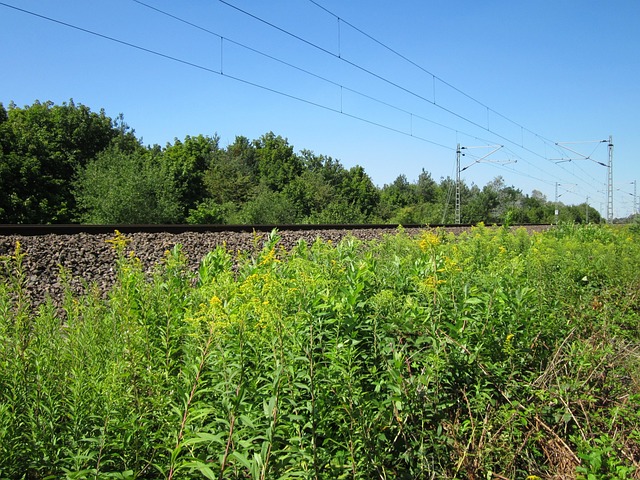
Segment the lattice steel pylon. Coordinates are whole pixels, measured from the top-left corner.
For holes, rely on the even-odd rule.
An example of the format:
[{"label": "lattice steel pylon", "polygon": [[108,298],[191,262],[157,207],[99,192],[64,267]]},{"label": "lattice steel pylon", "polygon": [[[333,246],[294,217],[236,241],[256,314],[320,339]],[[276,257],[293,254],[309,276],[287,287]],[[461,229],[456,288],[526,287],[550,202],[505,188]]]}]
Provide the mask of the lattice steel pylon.
[{"label": "lattice steel pylon", "polygon": [[[613,145],[612,136],[610,135],[608,140],[577,142],[556,142],[557,145],[564,149],[577,155],[580,158],[566,158],[554,159],[555,163],[570,162],[576,160],[589,160],[607,168],[607,209],[606,220],[608,224],[613,223],[613,170],[612,166],[613,162]],[[573,143],[608,143],[608,164],[593,159],[590,155],[586,156],[581,153],[566,146],[566,145]]]},{"label": "lattice steel pylon", "polygon": [[[503,145],[461,146],[458,142],[456,152],[456,183],[455,224],[461,224],[461,172],[467,169],[473,165],[480,162],[497,163],[515,163],[516,161],[506,160],[508,161],[500,160],[485,160],[491,155],[502,148],[503,148]],[[461,150],[465,149],[480,149],[478,148],[487,149],[489,148],[493,150],[483,156],[478,158],[473,162],[465,167],[461,168],[460,158],[466,154],[461,153]]]},{"label": "lattice steel pylon", "polygon": [[461,215],[460,192],[460,164],[461,148],[458,142],[456,153],[457,151],[456,162],[456,187],[455,210],[455,224],[461,224]]},{"label": "lattice steel pylon", "polygon": [[607,223],[611,224],[613,221],[613,167],[612,169],[613,161],[613,144],[612,137],[610,134],[608,144],[608,153],[609,151],[608,160],[608,172],[607,195],[608,199],[607,206]]}]

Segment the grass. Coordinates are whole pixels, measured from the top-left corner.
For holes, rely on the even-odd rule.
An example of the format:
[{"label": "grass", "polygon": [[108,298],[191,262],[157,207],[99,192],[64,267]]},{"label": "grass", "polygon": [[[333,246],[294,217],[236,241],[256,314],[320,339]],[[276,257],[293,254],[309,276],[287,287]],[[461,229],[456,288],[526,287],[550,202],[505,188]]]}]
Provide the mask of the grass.
[{"label": "grass", "polygon": [[275,231],[257,254],[234,254],[221,247],[206,255],[197,272],[189,272],[179,247],[171,250],[151,277],[145,274],[123,235],[116,235],[111,243],[118,252],[118,281],[105,300],[95,289],[85,296],[66,295],[61,310],[48,303],[33,313],[24,290],[21,249],[0,262],[0,478],[22,479],[67,478],[353,479],[388,478],[640,478],[640,254],[638,233],[624,228],[563,225],[543,234],[480,226],[457,237],[438,231],[427,231],[417,240],[400,231],[374,243],[349,238],[337,244],[300,242],[291,252],[280,249]]}]

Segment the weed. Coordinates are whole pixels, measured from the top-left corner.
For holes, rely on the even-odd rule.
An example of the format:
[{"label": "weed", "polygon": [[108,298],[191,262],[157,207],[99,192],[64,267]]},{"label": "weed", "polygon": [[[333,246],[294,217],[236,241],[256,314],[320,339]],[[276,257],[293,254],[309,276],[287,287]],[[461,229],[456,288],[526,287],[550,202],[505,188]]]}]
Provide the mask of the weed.
[{"label": "weed", "polygon": [[218,247],[203,259],[196,273],[190,270],[179,245],[170,251],[153,273],[144,273],[126,237],[118,233],[111,242],[117,252],[118,280],[106,297],[91,289],[81,296],[67,291],[61,310],[48,303],[33,312],[25,293],[22,249],[0,260],[0,467],[3,478],[311,478],[548,478],[553,477],[638,478],[640,461],[640,339],[638,333],[640,258],[632,230],[562,225],[542,235],[480,225],[457,238],[432,230],[415,239],[401,231],[368,244],[349,237],[336,245],[321,241],[300,243],[288,253],[278,246],[278,232],[254,240],[253,251],[240,254]]}]

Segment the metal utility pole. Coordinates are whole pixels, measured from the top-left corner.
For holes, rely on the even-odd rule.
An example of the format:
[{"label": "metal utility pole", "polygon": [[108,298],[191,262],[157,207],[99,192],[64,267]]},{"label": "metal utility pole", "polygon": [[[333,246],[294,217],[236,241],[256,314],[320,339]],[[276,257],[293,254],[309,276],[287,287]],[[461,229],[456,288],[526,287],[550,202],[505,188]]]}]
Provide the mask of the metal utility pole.
[{"label": "metal utility pole", "polygon": [[[556,161],[556,163],[569,162],[577,160],[589,160],[602,166],[607,167],[608,171],[607,192],[607,213],[606,217],[607,223],[613,223],[613,175],[612,171],[613,157],[613,145],[612,136],[610,135],[608,140],[580,142],[556,142],[556,145],[570,152],[579,156],[579,158],[571,158],[551,159]],[[586,156],[581,153],[566,146],[567,145],[576,143],[608,143],[608,164],[595,160],[590,156],[593,154]]]},{"label": "metal utility pole", "polygon": [[[456,150],[456,194],[455,217],[455,224],[461,224],[461,176],[460,178],[461,172],[476,164],[484,161],[492,163],[512,163],[516,161],[484,160],[488,157],[503,147],[503,145],[494,145],[462,147],[458,142]],[[466,155],[460,151],[464,149],[474,149],[476,148],[493,148],[490,152],[476,160],[472,163],[461,169],[461,157]]]},{"label": "metal utility pole", "polygon": [[561,197],[565,192],[559,194],[558,191],[558,187],[575,186],[577,185],[573,184],[562,184],[556,181],[555,186],[555,223],[557,226],[559,219],[559,197]]},{"label": "metal utility pole", "polygon": [[609,156],[608,165],[608,175],[607,194],[608,198],[607,211],[607,223],[613,223],[613,174],[612,170],[613,158],[613,144],[612,137],[610,134],[608,145]]},{"label": "metal utility pole", "polygon": [[456,186],[455,209],[455,224],[461,224],[461,215],[460,192],[460,167],[461,147],[458,142],[456,152],[457,152],[456,159]]},{"label": "metal utility pole", "polygon": [[587,196],[586,199],[586,216],[585,223],[588,224],[589,222],[589,196]]}]

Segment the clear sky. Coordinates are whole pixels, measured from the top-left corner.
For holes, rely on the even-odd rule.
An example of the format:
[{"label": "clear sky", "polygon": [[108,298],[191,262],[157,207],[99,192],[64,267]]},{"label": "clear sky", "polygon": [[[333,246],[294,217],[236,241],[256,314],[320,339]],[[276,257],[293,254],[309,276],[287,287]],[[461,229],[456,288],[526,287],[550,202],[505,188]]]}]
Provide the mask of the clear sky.
[{"label": "clear sky", "polygon": [[[161,0],[72,1],[68,0],[0,0],[0,102],[26,106],[37,100],[61,103],[70,99],[113,117],[121,113],[145,144],[165,144],[189,135],[219,135],[223,147],[240,135],[255,139],[270,131],[287,138],[297,151],[306,149],[338,159],[346,168],[360,164],[379,187],[403,174],[414,182],[423,168],[436,179],[456,175],[456,146],[483,148],[465,149],[461,162],[461,179],[481,187],[498,176],[527,194],[539,189],[552,202],[558,189],[559,200],[567,204],[588,203],[606,215],[608,146],[597,141],[613,138],[614,217],[625,217],[633,212],[634,180],[640,180],[638,111],[640,106],[640,1],[540,0],[531,2],[459,0],[271,0],[195,0],[188,2]],[[479,163],[475,162],[494,149],[488,145],[504,145]],[[43,16],[47,19],[10,8],[7,4]]]}]

